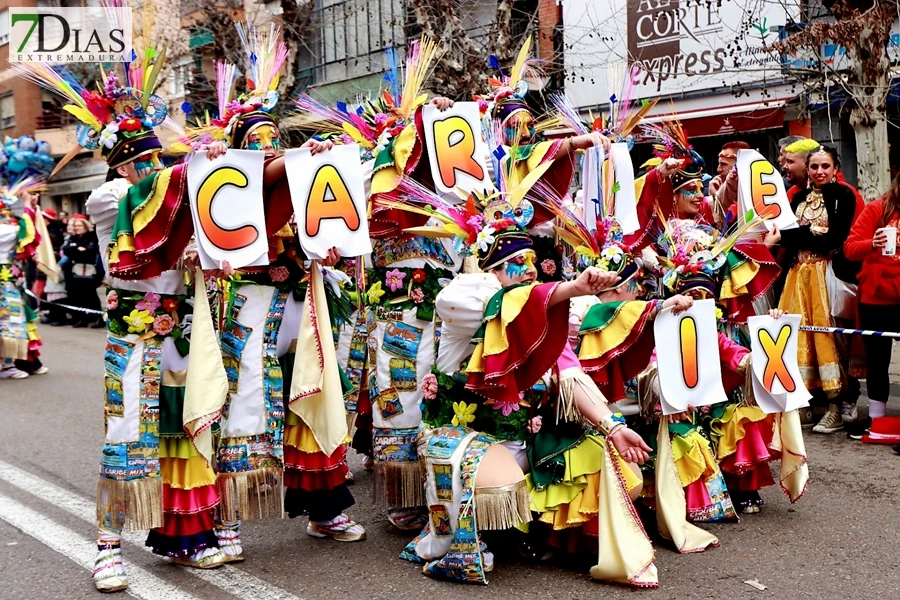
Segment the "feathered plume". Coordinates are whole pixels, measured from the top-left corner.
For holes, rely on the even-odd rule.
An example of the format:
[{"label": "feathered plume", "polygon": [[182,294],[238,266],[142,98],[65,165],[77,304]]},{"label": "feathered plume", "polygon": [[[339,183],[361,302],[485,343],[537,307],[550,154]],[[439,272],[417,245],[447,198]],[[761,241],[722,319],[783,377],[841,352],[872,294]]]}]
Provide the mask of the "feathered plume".
[{"label": "feathered plume", "polygon": [[265,95],[266,91],[276,90],[278,83],[278,73],[287,58],[288,50],[281,37],[281,30],[271,23],[268,32],[249,28],[245,30],[244,25],[239,22],[235,24],[243,48],[248,58],[247,89],[256,91],[260,95]]},{"label": "feathered plume", "polygon": [[397,111],[402,118],[408,121],[416,108],[427,100],[427,94],[422,93],[424,83],[431,73],[435,62],[441,54],[435,42],[427,37],[423,37],[411,43],[408,48],[405,66],[405,81]]}]

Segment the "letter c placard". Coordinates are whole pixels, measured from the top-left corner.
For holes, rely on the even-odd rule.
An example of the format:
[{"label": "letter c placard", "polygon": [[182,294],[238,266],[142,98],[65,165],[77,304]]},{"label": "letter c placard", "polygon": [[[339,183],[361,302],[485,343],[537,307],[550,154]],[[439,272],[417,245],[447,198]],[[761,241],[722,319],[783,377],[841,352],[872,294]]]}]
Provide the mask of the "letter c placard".
[{"label": "letter c placard", "polygon": [[224,166],[211,171],[198,188],[197,199],[198,217],[201,228],[209,241],[214,245],[224,251],[235,251],[249,247],[259,239],[260,233],[255,225],[245,225],[232,229],[224,228],[217,224],[212,214],[212,207],[218,193],[223,187],[230,186],[245,189],[248,185],[248,177],[240,170],[231,166]]}]

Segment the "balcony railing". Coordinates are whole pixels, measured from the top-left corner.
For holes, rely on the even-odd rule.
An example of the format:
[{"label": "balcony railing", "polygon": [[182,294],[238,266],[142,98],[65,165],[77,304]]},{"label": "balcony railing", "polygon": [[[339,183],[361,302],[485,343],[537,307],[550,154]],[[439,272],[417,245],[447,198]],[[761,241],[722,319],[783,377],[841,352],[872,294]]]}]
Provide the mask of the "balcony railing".
[{"label": "balcony railing", "polygon": [[67,112],[61,110],[57,112],[46,111],[38,117],[36,127],[38,129],[56,129],[77,124],[78,120],[74,116]]}]

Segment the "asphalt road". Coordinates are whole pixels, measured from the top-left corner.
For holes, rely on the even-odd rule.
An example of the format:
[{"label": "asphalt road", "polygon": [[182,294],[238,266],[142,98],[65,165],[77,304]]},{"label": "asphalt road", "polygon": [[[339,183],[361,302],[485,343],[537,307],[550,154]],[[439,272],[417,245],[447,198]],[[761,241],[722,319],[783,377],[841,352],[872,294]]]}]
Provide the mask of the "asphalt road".
[{"label": "asphalt road", "polygon": [[[382,512],[372,504],[372,482],[355,455],[351,461],[358,483],[352,488],[358,504],[348,511],[369,530],[366,542],[347,544],[307,537],[304,518],[245,523],[241,534],[248,560],[239,566],[205,572],[176,567],[142,549],[143,533],[137,533],[123,546],[135,597],[164,599],[281,598],[285,600],[465,598],[616,598],[677,599],[745,598],[814,599],[833,598],[900,599],[900,554],[897,543],[900,530],[900,459],[889,448],[852,442],[840,434],[822,436],[809,433],[806,440],[812,476],[806,495],[792,507],[779,489],[765,488],[763,513],[745,516],[740,523],[708,526],[720,538],[721,546],[701,554],[679,555],[663,542],[656,543],[660,588],[641,591],[591,581],[587,573],[590,557],[580,564],[570,559],[535,565],[518,563],[505,548],[493,548],[499,555],[487,588],[428,580],[416,566],[396,558],[411,535],[393,530]],[[43,327],[45,361],[51,373],[21,381],[0,381],[0,599],[74,599],[98,597],[89,578],[96,532],[92,513],[102,435],[102,367],[104,331]],[[744,583],[754,579],[769,588],[762,592]],[[897,415],[900,400],[894,399],[888,410]]]}]

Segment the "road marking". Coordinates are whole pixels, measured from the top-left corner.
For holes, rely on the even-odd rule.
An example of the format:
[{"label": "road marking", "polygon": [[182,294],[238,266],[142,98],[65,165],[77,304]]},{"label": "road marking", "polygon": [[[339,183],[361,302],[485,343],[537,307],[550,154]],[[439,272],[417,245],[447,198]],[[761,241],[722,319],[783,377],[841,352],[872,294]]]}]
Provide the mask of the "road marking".
[{"label": "road marking", "polygon": [[[0,461],[0,479],[33,495],[91,524],[96,526],[96,509],[95,504],[78,495],[57,486],[8,463]],[[230,565],[225,565],[215,570],[202,570],[187,568],[183,571],[217,587],[238,598],[245,600],[258,600],[262,598],[269,600],[303,600],[303,599]],[[153,551],[144,545],[145,538],[141,532],[123,532],[123,539],[148,552]],[[131,581],[131,567],[129,566],[128,576]],[[93,554],[91,554],[91,566],[93,563]]]},{"label": "road marking", "polygon": [[[0,518],[53,550],[65,556],[87,570],[92,572],[96,553],[96,542],[90,541],[14,500],[0,494]],[[196,596],[187,593],[135,565],[127,565],[128,591],[130,595],[143,600],[169,600],[176,597],[182,600],[198,600]]]}]

